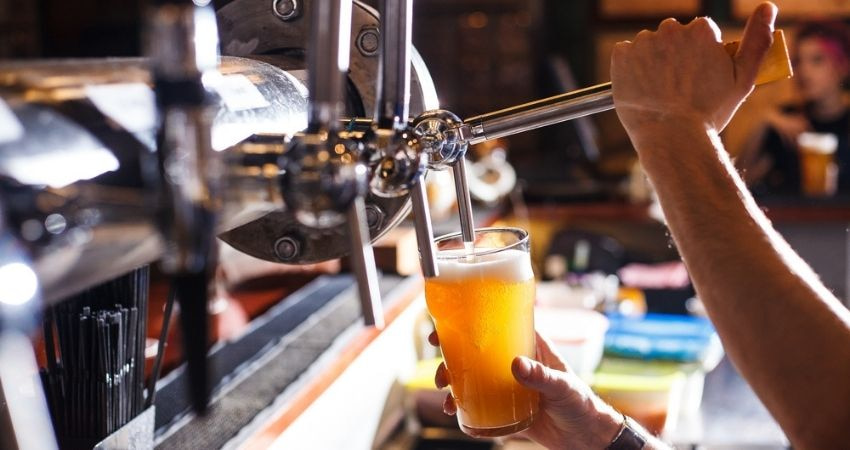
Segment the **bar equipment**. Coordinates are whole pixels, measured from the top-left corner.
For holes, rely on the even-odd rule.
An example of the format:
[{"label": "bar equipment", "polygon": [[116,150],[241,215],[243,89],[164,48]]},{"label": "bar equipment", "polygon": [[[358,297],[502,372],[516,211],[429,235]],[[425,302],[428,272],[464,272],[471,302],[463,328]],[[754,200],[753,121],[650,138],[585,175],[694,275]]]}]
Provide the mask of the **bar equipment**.
[{"label": "bar equipment", "polygon": [[[206,378],[206,304],[217,236],[242,252],[270,261],[301,265],[351,254],[366,323],[380,328],[383,320],[370,245],[414,211],[424,276],[437,276],[430,219],[422,179],[426,170],[452,170],[455,175],[463,240],[471,243],[473,222],[463,159],[468,145],[611,109],[610,85],[601,85],[464,120],[440,107],[426,67],[410,43],[412,0],[380,2],[385,21],[358,0],[265,1],[237,0],[222,3],[215,12],[207,1],[157,0],[150,14],[148,59],[120,59],[7,62],[0,64],[0,240],[0,287],[0,380],[13,429],[9,433],[21,447],[54,448],[40,384],[34,383],[29,402],[13,396],[35,362],[22,341],[43,306],[58,303],[86,289],[160,259],[172,279],[180,305],[193,407],[203,413],[210,391]],[[225,56],[218,57],[218,41]]]},{"label": "bar equipment", "polygon": [[220,155],[213,149],[213,135],[214,103],[204,84],[203,77],[216,77],[218,53],[218,39],[213,8],[208,5],[202,6],[187,0],[161,0],[155,3],[150,22],[148,55],[157,109],[156,153],[158,178],[154,182],[159,191],[157,207],[158,225],[166,247],[161,259],[163,270],[170,275],[181,310],[180,314],[184,352],[190,381],[189,392],[194,409],[200,413],[205,412],[210,393],[206,360],[208,329],[207,310],[210,278],[215,266],[215,226],[220,205],[218,201],[222,187]]}]

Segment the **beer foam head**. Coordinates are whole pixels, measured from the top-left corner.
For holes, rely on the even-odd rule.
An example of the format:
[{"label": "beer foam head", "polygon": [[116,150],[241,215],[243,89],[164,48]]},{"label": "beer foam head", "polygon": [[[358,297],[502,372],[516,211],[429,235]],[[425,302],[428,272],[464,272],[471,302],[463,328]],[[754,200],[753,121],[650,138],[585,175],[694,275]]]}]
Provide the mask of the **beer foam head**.
[{"label": "beer foam head", "polygon": [[[530,260],[530,255],[524,251],[513,249],[508,249],[493,253],[481,255],[476,254],[473,261],[468,261],[464,249],[440,251],[441,255],[453,256],[453,259],[438,259],[439,280],[456,281],[466,279],[494,278],[508,282],[520,282],[534,278]],[[476,247],[476,253],[486,252],[491,249]]]},{"label": "beer foam head", "polygon": [[799,135],[797,140],[799,146],[807,151],[814,153],[831,154],[837,150],[838,140],[834,134],[830,133],[826,133],[804,132]]}]

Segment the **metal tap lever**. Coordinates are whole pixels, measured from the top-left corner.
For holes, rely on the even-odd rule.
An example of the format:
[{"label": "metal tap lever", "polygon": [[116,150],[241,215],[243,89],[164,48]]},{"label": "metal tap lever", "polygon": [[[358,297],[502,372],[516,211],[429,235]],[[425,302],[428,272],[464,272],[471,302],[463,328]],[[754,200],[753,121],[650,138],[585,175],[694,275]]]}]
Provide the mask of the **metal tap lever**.
[{"label": "metal tap lever", "polygon": [[181,309],[181,321],[192,405],[196,412],[205,413],[210,393],[206,356],[208,327],[207,310],[209,270],[215,266],[215,226],[220,198],[221,161],[212,147],[212,128],[214,111],[203,81],[204,75],[215,71],[218,63],[218,44],[216,18],[211,6],[199,6],[188,0],[158,1],[151,17],[149,52],[160,122],[157,138],[157,154],[160,176],[158,185],[161,191],[159,214],[160,231],[169,245],[163,259],[163,270],[170,274],[177,290]]},{"label": "metal tap lever", "polygon": [[[612,109],[614,108],[611,83],[605,83],[473,117],[463,121],[447,111],[428,111],[413,121],[424,148],[434,160],[437,168],[447,163],[451,165],[454,172],[463,239],[466,244],[474,241],[474,227],[465,170],[464,156],[467,145],[508,136]],[[759,70],[756,83],[762,84],[791,76],[792,72],[782,31],[778,29],[774,34],[774,42]],[[734,42],[724,45],[728,53],[734,56],[738,44]]]},{"label": "metal tap lever", "polygon": [[380,4],[381,50],[379,62],[379,68],[380,78],[376,95],[376,104],[375,119],[380,129],[386,129],[403,130],[407,125],[409,110],[411,63],[410,56],[412,44],[412,20],[413,0],[381,0]]},{"label": "metal tap lever", "polygon": [[412,20],[413,0],[380,0],[381,28],[380,77],[377,89],[375,114],[377,146],[383,154],[373,175],[372,190],[376,195],[398,196],[410,193],[413,205],[415,229],[423,276],[427,278],[438,276],[438,271],[433,240],[433,229],[425,189],[425,163],[428,157],[420,152],[418,137],[414,131],[408,127],[412,38]]},{"label": "metal tap lever", "polygon": [[313,228],[327,228],[348,220],[351,243],[351,260],[356,277],[365,323],[380,328],[384,325],[383,314],[373,252],[365,217],[366,167],[362,160],[365,155],[364,145],[341,135],[340,115],[344,102],[344,77],[349,67],[349,43],[352,15],[352,2],[348,0],[314,0],[312,4],[311,47],[308,53],[310,103],[308,112],[309,120],[306,132],[293,138],[283,159],[282,191],[287,206],[293,209],[298,220]]},{"label": "metal tap lever", "polygon": [[[457,131],[463,141],[474,144],[515,134],[613,109],[612,84],[609,82],[512,107],[467,119]],[[783,30],[775,30],[773,43],[759,69],[755,84],[759,85],[790,77],[793,73],[788,56]],[[734,41],[725,44],[724,48],[730,56],[734,55],[740,42]]]},{"label": "metal tap lever", "polygon": [[468,251],[474,248],[475,235],[474,228],[475,228],[471,201],[467,178],[467,174],[465,161],[465,157],[460,157],[454,164],[452,168],[454,179],[461,229],[462,239]]},{"label": "metal tap lever", "polygon": [[351,205],[348,214],[349,231],[351,238],[351,264],[358,281],[358,291],[365,323],[379,329],[385,326],[375,261],[366,224],[365,202],[362,196],[358,196]]},{"label": "metal tap lever", "polygon": [[310,95],[310,102],[308,108],[308,124],[307,133],[336,132],[340,129],[339,116],[344,107],[344,77],[349,68],[349,44],[351,25],[352,2],[348,0],[317,0],[312,2],[311,11],[310,47],[307,53],[308,67],[308,88]]},{"label": "metal tap lever", "polygon": [[613,109],[614,105],[611,90],[611,82],[566,93],[466,119],[456,132],[461,140],[469,144],[475,144],[490,140],[508,136],[554,124]]},{"label": "metal tap lever", "polygon": [[457,198],[463,242],[474,244],[474,222],[465,166],[465,156],[468,146],[463,137],[458,131],[463,130],[464,124],[455,114],[444,110],[437,110],[424,113],[415,119],[412,125],[419,142],[421,150],[429,156],[429,168],[436,170],[451,168],[453,172]]},{"label": "metal tap lever", "polygon": [[421,175],[416,181],[411,190],[411,195],[413,207],[415,232],[419,246],[420,259],[421,269],[425,278],[431,278],[439,275],[439,270],[437,265],[436,254],[433,238],[433,229],[427,200],[427,196],[424,175]]}]

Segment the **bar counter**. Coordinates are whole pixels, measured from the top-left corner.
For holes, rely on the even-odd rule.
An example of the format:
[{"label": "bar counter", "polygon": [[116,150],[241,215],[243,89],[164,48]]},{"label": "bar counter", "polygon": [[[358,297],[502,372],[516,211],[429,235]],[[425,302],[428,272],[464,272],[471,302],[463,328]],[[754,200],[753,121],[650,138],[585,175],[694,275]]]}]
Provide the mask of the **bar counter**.
[{"label": "bar counter", "polygon": [[[416,360],[415,335],[424,310],[421,277],[383,274],[381,280],[388,325],[383,331],[364,327],[359,317],[353,279],[346,275],[323,275],[289,296],[252,323],[248,332],[238,339],[217,345],[211,353],[216,391],[210,414],[200,419],[187,413],[188,405],[180,403],[183,372],[178,369],[159,383],[157,407],[157,448],[303,448],[431,448],[417,436],[409,435],[403,425],[404,409],[398,402],[398,381],[410,371]],[[788,448],[788,440],[728,359],[707,375],[700,413],[678,419],[678,426],[664,437],[679,448]],[[676,251],[663,244],[670,241],[664,227],[647,214],[647,205],[611,203],[530,207],[525,218],[507,214],[498,223],[526,222],[536,241],[547,241],[553,229],[577,226],[593,227],[640,240],[652,234],[652,245],[664,245],[662,252]],[[843,258],[839,275],[847,278],[847,225],[850,221],[850,208],[843,202],[763,203],[771,219],[795,247],[822,252],[824,247],[838,253],[829,258]],[[470,441],[451,431],[440,442],[441,448],[469,448]],[[480,443],[485,448],[527,448],[529,443]],[[846,284],[834,290],[846,292]],[[843,245],[834,245],[837,238]]]}]

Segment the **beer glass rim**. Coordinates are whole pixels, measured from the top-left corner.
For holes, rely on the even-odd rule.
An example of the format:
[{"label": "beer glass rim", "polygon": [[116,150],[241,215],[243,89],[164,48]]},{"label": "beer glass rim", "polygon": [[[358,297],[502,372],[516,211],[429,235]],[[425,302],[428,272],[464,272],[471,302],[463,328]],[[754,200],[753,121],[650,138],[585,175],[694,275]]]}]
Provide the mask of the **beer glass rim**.
[{"label": "beer glass rim", "polygon": [[[518,240],[516,242],[496,248],[491,248],[481,251],[475,251],[475,256],[481,256],[495,254],[507,250],[527,245],[529,238],[529,233],[524,229],[516,227],[484,227],[480,228],[475,228],[474,232],[476,236],[480,233],[511,233],[517,235]],[[443,251],[436,249],[436,259],[447,261],[467,258],[462,254],[447,254]],[[462,238],[462,232],[454,232],[434,238],[434,244],[453,239]]]}]

